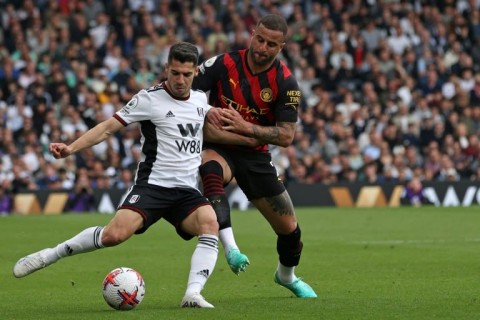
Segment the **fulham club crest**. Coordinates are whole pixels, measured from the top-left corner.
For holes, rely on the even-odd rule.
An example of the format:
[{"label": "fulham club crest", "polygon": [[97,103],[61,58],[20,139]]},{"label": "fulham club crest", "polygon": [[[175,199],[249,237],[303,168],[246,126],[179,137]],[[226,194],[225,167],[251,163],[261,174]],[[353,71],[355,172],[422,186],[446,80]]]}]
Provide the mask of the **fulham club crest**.
[{"label": "fulham club crest", "polygon": [[134,203],[138,202],[140,198],[140,195],[133,195],[129,198],[128,202],[133,204]]}]

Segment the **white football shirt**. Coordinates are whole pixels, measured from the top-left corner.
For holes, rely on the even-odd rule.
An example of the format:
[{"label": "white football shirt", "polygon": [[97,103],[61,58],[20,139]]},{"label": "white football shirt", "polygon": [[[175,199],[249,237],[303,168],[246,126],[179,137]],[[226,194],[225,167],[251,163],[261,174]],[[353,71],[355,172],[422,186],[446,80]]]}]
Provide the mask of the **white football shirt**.
[{"label": "white football shirt", "polygon": [[164,83],[138,92],[122,109],[115,113],[114,117],[126,126],[135,122],[140,123],[142,157],[137,167],[135,178],[135,183],[140,185],[151,184],[169,188],[176,187],[188,187],[198,189],[198,180],[199,174],[198,169],[201,163],[201,155],[203,140],[203,127],[206,114],[211,107],[208,104],[206,94],[199,90],[190,90],[190,96],[185,99],[174,98],[169,92]]}]

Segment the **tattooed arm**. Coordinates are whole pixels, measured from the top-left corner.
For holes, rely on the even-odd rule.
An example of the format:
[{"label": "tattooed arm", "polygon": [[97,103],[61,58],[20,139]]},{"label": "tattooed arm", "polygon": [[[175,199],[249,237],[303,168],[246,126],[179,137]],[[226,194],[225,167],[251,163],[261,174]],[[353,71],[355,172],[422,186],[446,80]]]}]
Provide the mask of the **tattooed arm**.
[{"label": "tattooed arm", "polygon": [[245,135],[257,139],[265,144],[271,144],[286,147],[290,145],[293,140],[296,128],[296,123],[292,122],[279,122],[274,126],[262,126],[245,121],[239,113],[232,108],[228,109],[222,109],[222,115],[223,129]]},{"label": "tattooed arm", "polygon": [[208,142],[212,142],[220,144],[232,144],[246,146],[255,147],[261,145],[260,139],[257,139],[253,137],[245,136],[232,132],[216,128],[213,124],[207,121],[204,126],[203,131],[204,136],[204,140]]},{"label": "tattooed arm", "polygon": [[251,124],[251,130],[252,134],[249,135],[267,144],[271,144],[276,145],[283,147],[287,147],[292,143],[295,132],[296,124],[291,122],[279,122],[275,127],[271,126],[263,126],[259,125]]}]

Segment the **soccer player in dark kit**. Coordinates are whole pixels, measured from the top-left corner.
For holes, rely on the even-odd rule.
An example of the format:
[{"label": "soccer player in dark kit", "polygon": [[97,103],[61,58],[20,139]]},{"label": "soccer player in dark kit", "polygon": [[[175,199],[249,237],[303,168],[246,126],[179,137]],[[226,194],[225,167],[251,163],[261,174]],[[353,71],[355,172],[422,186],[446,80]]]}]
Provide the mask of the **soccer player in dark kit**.
[{"label": "soccer player in dark kit", "polygon": [[215,119],[210,119],[219,128],[258,139],[262,144],[257,147],[245,147],[230,145],[206,144],[202,156],[202,163],[200,170],[205,195],[209,200],[216,212],[220,230],[219,234],[229,266],[236,275],[245,269],[250,262],[245,254],[241,253],[235,241],[231,224],[229,204],[226,197],[224,187],[234,178],[247,197],[263,215],[277,235],[276,247],[279,257],[279,261],[274,277],[274,281],[292,291],[297,297],[314,298],[318,296],[309,285],[295,275],[294,269],[299,263],[303,246],[300,229],[292,202],[271,161],[271,155],[268,148],[269,144],[285,147],[290,145],[294,137],[301,95],[296,79],[285,64],[277,58],[285,44],[288,27],[285,19],[277,15],[266,15],[259,20],[252,34],[250,48],[222,54],[211,58],[199,65],[199,74],[194,80],[192,87],[209,93],[209,103],[223,110]]}]

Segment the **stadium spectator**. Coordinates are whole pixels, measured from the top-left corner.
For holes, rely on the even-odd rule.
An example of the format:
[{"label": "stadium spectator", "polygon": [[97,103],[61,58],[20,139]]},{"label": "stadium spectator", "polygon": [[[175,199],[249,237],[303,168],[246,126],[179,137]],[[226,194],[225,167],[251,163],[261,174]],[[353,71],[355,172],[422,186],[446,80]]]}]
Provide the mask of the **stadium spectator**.
[{"label": "stadium spectator", "polygon": [[[0,151],[2,159],[9,162],[23,152],[25,134],[32,122],[43,147],[49,139],[67,141],[76,138],[69,127],[50,130],[52,114],[62,125],[70,113],[69,108],[74,108],[88,129],[100,121],[96,116],[100,107],[108,116],[122,107],[139,88],[134,75],[141,74],[139,61],[147,60],[151,72],[161,79],[169,47],[180,39],[195,43],[203,61],[223,50],[248,48],[249,35],[261,15],[272,13],[283,15],[288,22],[291,35],[279,57],[286,62],[300,83],[311,83],[304,66],[314,67],[316,84],[302,96],[300,115],[307,108],[314,110],[313,119],[301,118],[298,127],[314,125],[309,133],[314,143],[318,132],[324,130],[329,138],[340,144],[343,130],[353,130],[356,140],[375,123],[382,136],[386,123],[393,121],[403,135],[413,119],[417,120],[418,140],[417,154],[421,157],[428,158],[428,145],[433,140],[438,143],[442,154],[448,151],[442,145],[454,132],[459,121],[468,126],[467,140],[472,136],[479,137],[480,119],[480,42],[478,5],[465,1],[441,4],[386,1],[382,2],[271,1],[267,4],[261,1],[230,0],[221,2],[209,0],[193,2],[174,0],[165,1],[90,0],[86,1],[3,1],[0,5],[0,73],[0,126],[14,131],[13,139],[1,142]],[[333,110],[345,92],[346,87],[361,106],[361,112],[352,114],[352,122],[341,127]],[[207,40],[213,29],[212,21],[219,21],[228,40],[212,50]],[[130,156],[131,140],[127,129],[116,136],[119,146],[116,151],[121,158]],[[46,118],[32,116],[37,106],[33,101],[37,90],[43,90],[47,108]],[[307,173],[317,182],[326,183],[332,180],[321,173],[324,166],[320,165]],[[329,61],[340,44],[345,49],[341,56],[352,57],[354,67],[349,69],[349,61],[335,58],[333,66]],[[459,158],[455,165],[462,180],[476,175],[456,167],[465,161]],[[426,171],[423,178],[437,180],[438,176],[422,165],[418,170]],[[68,174],[72,176],[83,165],[70,167]],[[51,156],[43,152],[44,161],[52,162]],[[145,86],[151,77],[139,77]],[[292,144],[295,149],[300,143],[296,136]],[[391,43],[401,43],[398,53]],[[118,100],[109,106],[107,97]],[[472,164],[479,160],[470,155]],[[339,61],[345,66],[337,71]],[[405,141],[413,141],[410,134]],[[384,169],[378,165],[379,175]],[[49,124],[41,128],[42,121]],[[356,168],[357,175],[363,168]],[[26,185],[17,181],[16,186]]]},{"label": "stadium spectator", "polygon": [[75,185],[72,191],[70,191],[68,199],[65,207],[65,211],[81,213],[86,212],[91,212],[95,211],[95,202],[94,191],[90,179],[86,170],[79,170],[78,175],[75,182]]},{"label": "stadium spectator", "polygon": [[133,178],[132,171],[128,168],[123,168],[120,173],[119,178],[114,182],[113,186],[116,188],[121,189],[125,189],[125,190],[129,188],[133,185]]},{"label": "stadium spectator", "polygon": [[410,180],[405,187],[403,192],[401,196],[401,200],[402,204],[406,204],[411,205],[417,207],[427,204],[431,204],[431,203],[424,193],[424,188],[422,183],[420,179],[415,177]]},{"label": "stadium spectator", "polygon": [[8,180],[3,180],[1,184],[0,185],[0,216],[5,215],[7,215],[11,213],[13,208],[13,196],[10,189]]}]

